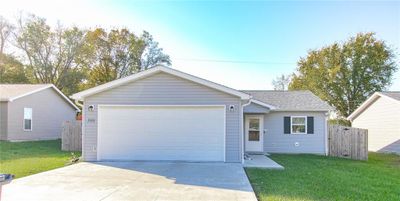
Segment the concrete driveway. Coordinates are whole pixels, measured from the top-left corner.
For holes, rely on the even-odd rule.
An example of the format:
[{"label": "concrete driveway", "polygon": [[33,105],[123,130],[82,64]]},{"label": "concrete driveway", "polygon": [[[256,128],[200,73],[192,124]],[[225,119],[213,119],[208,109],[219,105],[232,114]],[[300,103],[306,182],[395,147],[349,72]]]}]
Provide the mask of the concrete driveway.
[{"label": "concrete driveway", "polygon": [[43,201],[50,200],[83,200],[87,201],[110,200],[237,200],[256,201],[255,195],[241,164],[217,163],[180,163],[158,162],[121,162],[91,163],[84,162],[54,170],[45,172],[15,180],[10,184],[3,186],[3,192],[2,201],[15,200],[39,200]]}]

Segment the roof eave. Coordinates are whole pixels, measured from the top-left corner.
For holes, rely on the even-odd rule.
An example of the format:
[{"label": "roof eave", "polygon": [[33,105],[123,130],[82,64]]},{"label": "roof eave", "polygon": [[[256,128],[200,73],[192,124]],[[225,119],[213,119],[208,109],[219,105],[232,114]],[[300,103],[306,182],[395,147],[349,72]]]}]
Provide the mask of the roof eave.
[{"label": "roof eave", "polygon": [[36,93],[49,88],[52,88],[60,95],[74,108],[79,112],[80,112],[80,109],[67,97],[56,87],[52,84],[49,84],[45,86],[38,89],[33,90],[27,93],[21,95],[6,99],[2,99],[1,101],[13,102],[14,101],[20,98]]},{"label": "roof eave", "polygon": [[51,87],[60,95],[74,108],[79,112],[81,111],[70,99],[66,96],[56,87],[52,84]]},{"label": "roof eave", "polygon": [[183,78],[192,81],[196,83],[201,84],[220,91],[239,97],[243,100],[248,100],[252,97],[250,95],[236,90],[201,78],[167,67],[163,66],[157,66],[147,70],[136,73],[127,77],[116,80],[94,87],[78,93],[72,95],[70,98],[77,100],[82,100],[86,97],[111,89],[124,84],[128,82],[132,82],[139,79],[146,77],[159,72],[163,72]]},{"label": "roof eave", "polygon": [[271,110],[276,110],[279,108],[275,106],[270,104],[265,103],[265,102],[254,99],[251,99],[250,102],[254,103],[261,106],[265,107]]},{"label": "roof eave", "polygon": [[23,94],[9,98],[8,99],[9,102],[11,102],[17,99],[33,94],[48,88],[52,87],[52,85],[50,84],[45,86],[44,86],[40,88],[33,90]]},{"label": "roof eave", "polygon": [[396,102],[396,103],[400,103],[400,101],[393,98],[384,94],[379,92],[375,92],[374,94],[365,101],[352,113],[346,118],[347,120],[352,121],[361,113],[374,101],[379,97],[383,97],[388,98],[388,99]]},{"label": "roof eave", "polygon": [[273,111],[282,112],[329,112],[333,110],[331,109],[278,109]]}]

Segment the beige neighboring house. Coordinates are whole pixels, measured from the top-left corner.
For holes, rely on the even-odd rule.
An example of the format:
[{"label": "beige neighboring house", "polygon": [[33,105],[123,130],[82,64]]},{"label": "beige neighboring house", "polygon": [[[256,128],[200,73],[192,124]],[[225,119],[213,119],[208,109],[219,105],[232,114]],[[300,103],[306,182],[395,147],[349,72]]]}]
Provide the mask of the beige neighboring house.
[{"label": "beige neighboring house", "polygon": [[61,137],[61,125],[63,121],[71,121],[75,119],[76,113],[80,109],[75,105],[59,90],[53,84],[0,84],[0,140],[17,141],[43,140],[48,139],[56,139]]},{"label": "beige neighboring house", "polygon": [[400,92],[376,92],[351,114],[348,118],[352,123],[353,127],[368,129],[368,148],[370,151],[400,153]]}]

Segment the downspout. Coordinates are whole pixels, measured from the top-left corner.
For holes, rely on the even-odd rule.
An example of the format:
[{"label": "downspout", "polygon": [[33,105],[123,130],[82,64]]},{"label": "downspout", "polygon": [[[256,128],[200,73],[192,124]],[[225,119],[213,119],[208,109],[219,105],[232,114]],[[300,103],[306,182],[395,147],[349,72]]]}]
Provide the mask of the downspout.
[{"label": "downspout", "polygon": [[325,113],[325,155],[328,156],[329,152],[328,137],[329,133],[328,135],[328,124],[329,112]]},{"label": "downspout", "polygon": [[242,154],[241,152],[242,158],[242,164],[244,164],[244,151],[245,147],[243,146],[245,146],[244,139],[244,107],[250,105],[251,103],[251,98],[252,98],[251,96],[249,100],[245,105],[244,103],[241,107],[241,133],[240,137],[241,135],[242,149]]},{"label": "downspout", "polygon": [[[81,136],[82,145],[85,143],[84,140],[85,142],[85,121],[86,123],[85,118],[85,110],[84,105],[79,102],[79,99],[75,99],[75,104],[81,107],[82,123],[81,122],[82,138]],[[81,156],[84,161],[86,160],[86,155],[85,150],[82,146],[82,151]]]}]

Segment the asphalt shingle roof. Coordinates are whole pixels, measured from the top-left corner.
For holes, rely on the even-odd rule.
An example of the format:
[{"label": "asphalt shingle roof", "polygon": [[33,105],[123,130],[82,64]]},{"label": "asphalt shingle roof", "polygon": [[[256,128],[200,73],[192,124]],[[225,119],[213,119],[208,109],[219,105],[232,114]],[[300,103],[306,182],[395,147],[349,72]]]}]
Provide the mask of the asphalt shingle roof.
[{"label": "asphalt shingle roof", "polygon": [[261,90],[243,90],[241,91],[247,93],[255,99],[260,101],[277,107],[277,110],[292,111],[327,111],[333,109],[326,102],[322,100],[311,92],[306,90],[302,91],[283,91]]},{"label": "asphalt shingle roof", "polygon": [[385,92],[379,92],[382,94],[392,98],[400,101],[400,91],[389,91]]},{"label": "asphalt shingle roof", "polygon": [[49,84],[0,84],[0,101],[7,101],[10,99],[23,95],[28,93],[42,88],[51,85]]}]

